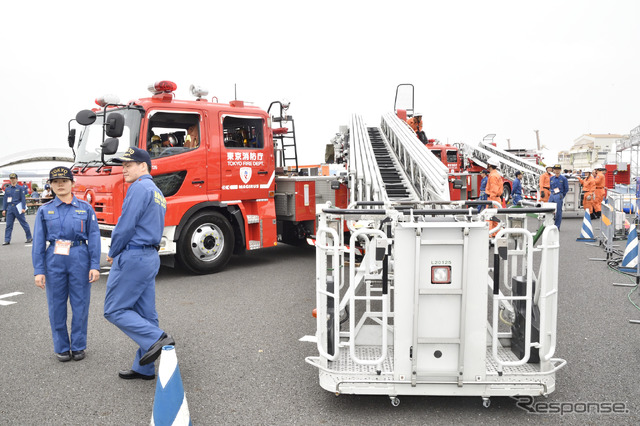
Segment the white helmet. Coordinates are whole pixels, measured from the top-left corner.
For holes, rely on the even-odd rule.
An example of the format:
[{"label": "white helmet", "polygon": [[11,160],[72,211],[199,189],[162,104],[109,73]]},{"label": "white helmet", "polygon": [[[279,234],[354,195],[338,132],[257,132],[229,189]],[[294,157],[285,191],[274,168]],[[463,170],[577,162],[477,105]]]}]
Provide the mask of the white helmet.
[{"label": "white helmet", "polygon": [[499,167],[500,166],[500,162],[498,158],[494,156],[490,158],[489,158],[487,162],[488,165],[491,165],[495,167]]},{"label": "white helmet", "polygon": [[596,170],[603,169],[603,166],[600,164],[595,164],[593,167],[594,172]]}]

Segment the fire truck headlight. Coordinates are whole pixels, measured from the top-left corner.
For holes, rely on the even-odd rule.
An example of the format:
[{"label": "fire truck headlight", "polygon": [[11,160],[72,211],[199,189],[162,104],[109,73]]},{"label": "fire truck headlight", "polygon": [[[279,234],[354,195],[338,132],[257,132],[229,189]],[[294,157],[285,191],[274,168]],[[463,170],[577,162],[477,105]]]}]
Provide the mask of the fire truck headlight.
[{"label": "fire truck headlight", "polygon": [[432,284],[451,284],[451,266],[431,266],[431,280]]}]

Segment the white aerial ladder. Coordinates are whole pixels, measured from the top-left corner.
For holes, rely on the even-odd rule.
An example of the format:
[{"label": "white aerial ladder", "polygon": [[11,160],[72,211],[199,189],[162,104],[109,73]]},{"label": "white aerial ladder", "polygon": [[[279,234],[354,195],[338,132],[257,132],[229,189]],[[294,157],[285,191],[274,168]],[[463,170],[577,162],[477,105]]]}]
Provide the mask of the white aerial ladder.
[{"label": "white aerial ladder", "polygon": [[392,112],[383,116],[379,127],[367,127],[361,116],[353,115],[350,120],[348,136],[349,140],[348,159],[352,202],[369,201],[411,201],[415,202],[431,200],[436,201],[449,201],[449,189],[447,179],[447,168],[421,144],[409,127]]},{"label": "white aerial ladder", "polygon": [[503,176],[512,181],[515,177],[516,172],[519,171],[523,173],[521,181],[523,189],[523,195],[530,195],[538,191],[538,184],[540,175],[546,172],[544,167],[532,164],[523,160],[518,157],[496,147],[489,143],[494,135],[487,135],[483,141],[479,142],[477,146],[463,143],[459,145],[464,152],[466,157],[470,159],[476,164],[486,168],[488,159],[495,156],[500,162],[500,171]]},{"label": "white aerial ladder", "polygon": [[[555,390],[555,373],[567,363],[555,357],[557,318],[559,233],[553,222],[554,206],[529,203],[519,209],[486,208],[480,213],[472,207],[479,202],[449,201],[447,168],[424,148],[406,125],[393,114],[383,116],[380,128],[366,127],[360,117],[353,116],[346,137],[352,199],[348,209],[339,209],[327,204],[317,206],[318,225],[316,235],[316,334],[304,339],[316,343],[318,354],[305,360],[319,370],[320,386],[333,393],[387,395],[395,406],[399,404],[398,395],[480,396],[487,408],[490,396],[547,395]],[[388,167],[395,169],[407,191],[394,192],[400,187],[382,177]],[[501,221],[499,226],[489,230],[489,219]],[[501,164],[515,167],[513,162],[501,158]],[[351,234],[343,233],[346,225]],[[386,154],[392,162],[383,161]]]}]

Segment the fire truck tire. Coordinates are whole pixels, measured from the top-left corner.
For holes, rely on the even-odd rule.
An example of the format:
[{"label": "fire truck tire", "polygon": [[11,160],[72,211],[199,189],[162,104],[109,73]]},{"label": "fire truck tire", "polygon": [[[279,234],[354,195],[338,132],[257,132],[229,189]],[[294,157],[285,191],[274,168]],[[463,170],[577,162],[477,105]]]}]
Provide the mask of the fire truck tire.
[{"label": "fire truck tire", "polygon": [[200,274],[207,274],[219,271],[227,264],[233,252],[234,244],[234,236],[232,227],[228,219],[218,212],[202,212],[192,218],[181,235],[178,244],[177,258],[182,267],[191,273]]},{"label": "fire truck tire", "polygon": [[503,187],[503,196],[505,203],[509,201],[510,199],[511,189],[509,185],[508,184],[504,184]]}]

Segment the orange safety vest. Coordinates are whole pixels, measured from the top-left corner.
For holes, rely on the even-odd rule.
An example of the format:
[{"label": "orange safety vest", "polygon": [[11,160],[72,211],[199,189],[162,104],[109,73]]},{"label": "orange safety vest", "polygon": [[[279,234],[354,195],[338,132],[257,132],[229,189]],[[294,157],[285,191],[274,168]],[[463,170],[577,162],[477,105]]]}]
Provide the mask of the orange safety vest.
[{"label": "orange safety vest", "polygon": [[586,193],[591,193],[595,191],[596,187],[596,181],[590,174],[588,178],[583,179],[579,177],[578,178],[580,182],[583,187],[583,191]]},{"label": "orange safety vest", "polygon": [[492,169],[489,175],[486,188],[486,192],[489,200],[496,201],[500,202],[500,198],[503,193],[503,181],[502,177],[496,169]]}]

